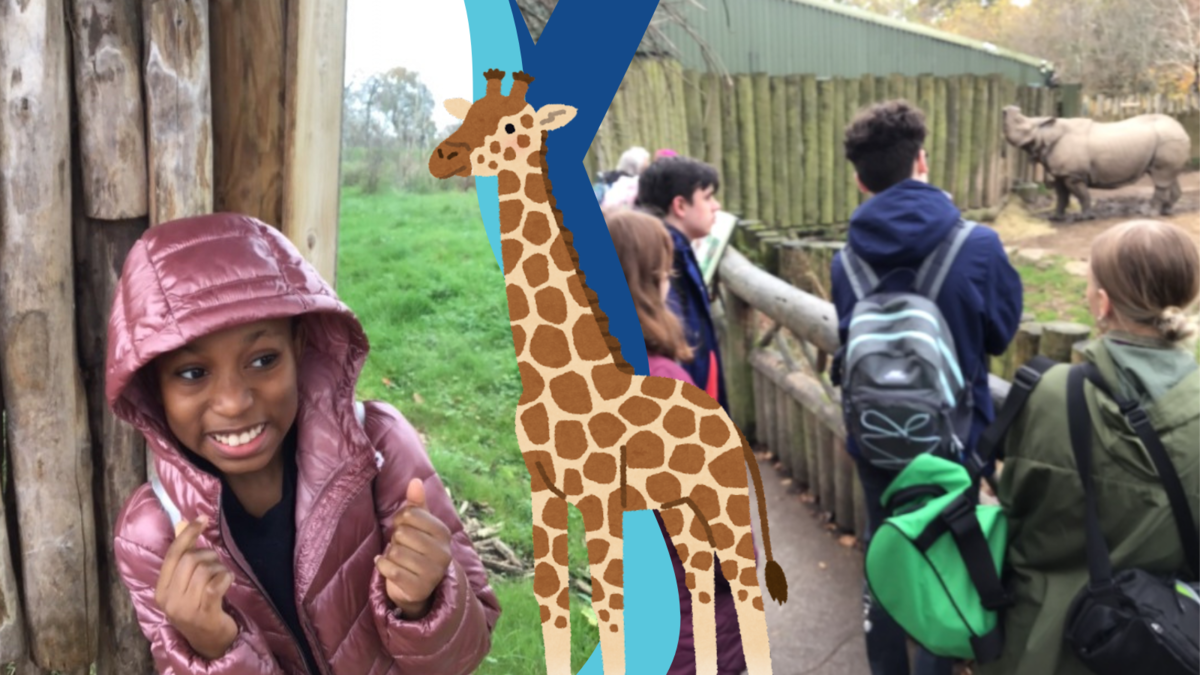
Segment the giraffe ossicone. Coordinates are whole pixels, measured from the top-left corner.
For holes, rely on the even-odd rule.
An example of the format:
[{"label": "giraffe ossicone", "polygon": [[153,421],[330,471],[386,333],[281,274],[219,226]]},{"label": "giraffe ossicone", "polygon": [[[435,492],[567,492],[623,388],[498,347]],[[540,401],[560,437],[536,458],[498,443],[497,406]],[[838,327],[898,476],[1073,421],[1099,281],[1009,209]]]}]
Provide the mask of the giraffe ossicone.
[{"label": "giraffe ossicone", "polygon": [[772,555],[761,476],[747,441],[716,401],[696,387],[666,378],[638,376],[622,357],[594,292],[587,288],[571,238],[552,194],[545,158],[547,133],[568,123],[577,113],[571,106],[551,104],[536,110],[524,100],[532,76],[517,71],[509,95],[500,92],[504,71],[486,70],[487,93],[474,103],[451,98],[444,107],[463,124],[432,152],[428,166],[433,177],[497,176],[502,257],[513,339],[522,385],[514,426],[531,481],[535,567],[534,592],[539,600],[548,675],[571,674],[567,540],[568,502],[583,515],[605,674],[625,674],[622,515],[629,510],[660,509],[691,592],[697,674],[717,674],[713,555],[720,554],[720,570],[732,587],[749,675],[772,673],[765,617],[751,529],[751,480],[762,527],[766,586],[773,600],[787,600],[787,580]]}]

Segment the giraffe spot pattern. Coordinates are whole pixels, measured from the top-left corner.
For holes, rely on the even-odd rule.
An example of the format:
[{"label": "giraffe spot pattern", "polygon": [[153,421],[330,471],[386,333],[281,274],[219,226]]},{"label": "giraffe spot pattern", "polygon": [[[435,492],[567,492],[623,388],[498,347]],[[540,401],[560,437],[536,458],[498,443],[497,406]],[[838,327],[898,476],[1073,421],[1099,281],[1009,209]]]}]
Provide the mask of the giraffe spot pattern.
[{"label": "giraffe spot pattern", "polygon": [[706,571],[711,568],[713,561],[713,556],[711,552],[705,550],[696,553],[691,562],[691,566],[696,569],[702,571]]},{"label": "giraffe spot pattern", "polygon": [[600,413],[590,419],[588,425],[593,438],[599,447],[604,448],[611,447],[619,441],[626,431],[626,425],[615,416],[610,413]]},{"label": "giraffe spot pattern", "polygon": [[562,491],[569,496],[577,496],[583,494],[584,489],[581,475],[576,469],[567,469],[564,475],[564,479]]},{"label": "giraffe spot pattern", "polygon": [[484,163],[485,159],[483,154],[479,154],[478,156],[477,154],[477,163],[481,164]]},{"label": "giraffe spot pattern", "polygon": [[530,442],[536,445],[546,445],[550,440],[548,416],[545,405],[540,403],[525,410],[521,416],[521,423]]},{"label": "giraffe spot pattern", "polygon": [[738,590],[738,600],[744,602],[748,596],[748,592],[744,589]]},{"label": "giraffe spot pattern", "polygon": [[677,438],[682,439],[691,436],[695,431],[695,416],[692,411],[680,406],[675,406],[669,410],[663,420],[664,428],[668,433]]},{"label": "giraffe spot pattern", "polygon": [[556,618],[555,623],[556,628],[561,629],[566,629],[568,626],[568,619],[564,616],[560,616]]},{"label": "giraffe spot pattern", "polygon": [[753,599],[752,604],[755,610],[763,611],[763,604],[762,597],[758,596]]},{"label": "giraffe spot pattern", "polygon": [[539,464],[545,470],[545,474],[552,483],[557,482],[552,457],[547,451],[528,451],[523,454],[523,458],[531,478],[531,492],[538,492],[550,489],[550,486],[546,484],[542,478],[542,474],[538,469]]},{"label": "giraffe spot pattern", "polygon": [[700,439],[701,443],[714,447],[722,447],[730,437],[730,431],[725,421],[719,416],[714,415],[703,418],[700,423]]},{"label": "giraffe spot pattern", "polygon": [[619,557],[609,562],[605,570],[604,577],[605,582],[615,587],[623,587],[623,561]]},{"label": "giraffe spot pattern", "polygon": [[[583,470],[583,476],[591,482],[603,485],[611,483],[616,479],[617,469],[616,460],[610,455],[596,453],[590,456],[585,463]],[[596,435],[593,430],[593,437]]]},{"label": "giraffe spot pattern", "polygon": [[555,538],[553,545],[553,560],[558,564],[564,566],[568,565],[568,541],[566,533]]},{"label": "giraffe spot pattern", "polygon": [[738,556],[744,559],[750,560],[754,559],[753,537],[751,533],[746,533],[739,542],[735,552]]},{"label": "giraffe spot pattern", "polygon": [[576,372],[568,372],[554,378],[550,383],[549,387],[552,398],[560,410],[568,413],[581,415],[590,413],[592,409],[590,394],[586,380]]},{"label": "giraffe spot pattern", "polygon": [[542,518],[542,522],[546,527],[566,531],[568,528],[568,510],[566,500],[558,499],[552,499],[546,503],[543,511]]},{"label": "giraffe spot pattern", "polygon": [[534,524],[533,529],[533,541],[534,555],[535,559],[541,559],[548,555],[550,548],[548,535],[544,529]]},{"label": "giraffe spot pattern", "polygon": [[711,602],[711,596],[706,592],[700,592],[698,596],[699,602],[702,604],[707,604]]},{"label": "giraffe spot pattern", "polygon": [[693,386],[684,386],[681,393],[687,401],[702,409],[709,410],[716,410],[720,408],[720,404],[701,389]]},{"label": "giraffe spot pattern", "polygon": [[548,259],[543,254],[536,254],[529,257],[523,264],[523,269],[527,280],[531,288],[536,288],[549,281],[549,274]]},{"label": "giraffe spot pattern", "polygon": [[530,344],[530,356],[540,365],[551,368],[561,368],[571,363],[571,353],[566,336],[561,330],[541,324],[535,331]]},{"label": "giraffe spot pattern", "polygon": [[643,510],[647,508],[647,503],[641,493],[635,487],[625,486],[625,506],[622,508],[621,489],[614,490],[608,497],[607,511],[608,525],[610,535],[617,538],[622,537],[623,529],[623,512],[629,511]]},{"label": "giraffe spot pattern", "polygon": [[550,619],[551,615],[550,609],[546,606],[541,606],[540,609],[541,623],[546,623]]},{"label": "giraffe spot pattern", "polygon": [[541,152],[535,152],[530,154],[527,158],[527,163],[530,167],[535,168],[542,168],[541,156]]},{"label": "giraffe spot pattern", "polygon": [[576,321],[572,330],[572,335],[576,351],[581,359],[588,361],[594,361],[610,357],[611,354],[593,316],[585,314]]},{"label": "giraffe spot pattern", "polygon": [[670,536],[675,537],[679,536],[683,531],[684,527],[684,516],[678,507],[663,511],[660,513],[667,531]]},{"label": "giraffe spot pattern", "polygon": [[[521,180],[515,172],[508,170],[502,170],[498,176],[498,194],[502,196],[519,192],[521,185]],[[492,162],[493,166],[496,163]]]},{"label": "giraffe spot pattern", "polygon": [[635,426],[644,426],[658,419],[661,413],[661,406],[646,397],[634,396],[622,403],[618,410],[619,415]]},{"label": "giraffe spot pattern", "polygon": [[736,526],[749,526],[751,523],[751,517],[749,503],[749,497],[746,495],[733,495],[727,500],[726,507],[726,512],[729,516],[731,522]]},{"label": "giraffe spot pattern", "polygon": [[593,603],[602,601],[605,596],[603,585],[598,579],[593,576],[591,579],[593,591],[592,596]]},{"label": "giraffe spot pattern", "polygon": [[516,356],[520,357],[524,351],[526,335],[524,329],[520,326],[513,325],[512,328],[514,347]]},{"label": "giraffe spot pattern", "polygon": [[597,612],[597,614],[601,621],[608,622],[610,618],[610,613],[607,609],[602,609]]},{"label": "giraffe spot pattern", "polygon": [[721,568],[721,572],[727,581],[734,582],[738,577],[738,565],[736,561],[723,561],[720,566]]},{"label": "giraffe spot pattern", "polygon": [[690,475],[698,474],[704,468],[705,460],[704,448],[695,444],[683,444],[675,447],[670,460],[669,468],[678,473]]},{"label": "giraffe spot pattern", "polygon": [[610,624],[609,629],[610,627],[610,632],[615,633],[619,632],[619,627],[615,624]]},{"label": "giraffe spot pattern", "polygon": [[519,228],[524,208],[523,202],[512,199],[500,202],[500,233],[507,234],[515,231]]},{"label": "giraffe spot pattern", "polygon": [[505,240],[501,242],[502,252],[502,259],[504,263],[506,275],[510,274],[522,257],[524,252],[524,248],[520,241],[513,240]]},{"label": "giraffe spot pattern", "polygon": [[598,539],[592,539],[587,541],[588,559],[590,565],[596,565],[604,561],[607,556],[609,548],[609,542]]},{"label": "giraffe spot pattern", "polygon": [[512,147],[505,149],[503,157],[507,161],[511,161],[516,159],[516,152]]},{"label": "giraffe spot pattern", "polygon": [[627,444],[627,466],[631,469],[655,469],[663,466],[665,459],[665,449],[662,440],[654,433],[647,431],[642,431],[631,437]]},{"label": "giraffe spot pattern", "polygon": [[588,448],[587,437],[582,423],[574,420],[564,420],[557,423],[555,427],[555,448],[558,456],[568,460],[574,460],[583,456]]},{"label": "giraffe spot pattern", "polygon": [[508,284],[506,288],[507,299],[511,321],[519,321],[527,317],[529,312],[529,307],[527,298],[523,290],[514,284]]},{"label": "giraffe spot pattern", "polygon": [[686,587],[690,590],[694,590],[696,585],[695,578],[695,574],[692,572],[687,572],[685,575],[685,583]]},{"label": "giraffe spot pattern", "polygon": [[756,568],[752,566],[749,566],[742,569],[739,579],[739,581],[743,586],[750,587],[756,586],[758,584]]},{"label": "giraffe spot pattern", "polygon": [[673,501],[679,499],[681,494],[681,485],[678,479],[674,475],[664,472],[650,476],[647,480],[646,488],[648,497],[659,504]]},{"label": "giraffe spot pattern", "polygon": [[533,117],[529,114],[525,114],[520,118],[520,122],[523,127],[527,129],[532,128],[533,124]]},{"label": "giraffe spot pattern", "polygon": [[738,447],[721,454],[708,467],[710,473],[718,485],[727,488],[747,488],[745,457],[742,448]]},{"label": "giraffe spot pattern", "polygon": [[614,594],[611,598],[609,603],[611,608],[615,610],[623,610],[623,594]]},{"label": "giraffe spot pattern", "polygon": [[595,495],[589,495],[581,499],[576,506],[580,512],[587,532],[594,532],[600,530],[604,524],[604,507],[603,503],[599,497]]},{"label": "giraffe spot pattern", "polygon": [[498,163],[494,161],[490,161],[489,164],[489,168],[493,170],[497,169],[498,167]]},{"label": "giraffe spot pattern", "polygon": [[689,496],[698,509],[701,516],[711,524],[715,520],[720,516],[720,500],[716,491],[706,485],[701,484],[695,486],[692,490]]},{"label": "giraffe spot pattern", "polygon": [[557,597],[557,604],[559,608],[566,610],[570,609],[570,598],[568,589],[564,588]]},{"label": "giraffe spot pattern", "polygon": [[592,380],[599,396],[604,400],[612,400],[626,393],[632,384],[632,376],[622,371],[614,364],[602,364],[594,368],[591,373]]},{"label": "giraffe spot pattern", "polygon": [[517,145],[523,149],[529,147],[531,142],[529,136],[521,134],[517,138]]},{"label": "giraffe spot pattern", "polygon": [[689,531],[691,536],[698,540],[705,542],[711,546],[712,544],[709,532],[705,530],[702,519],[699,517],[693,517]]},{"label": "giraffe spot pattern", "polygon": [[647,377],[642,382],[641,393],[654,398],[663,399],[668,399],[673,395],[677,381],[668,378],[658,377]]},{"label": "giraffe spot pattern", "polygon": [[489,150],[492,154],[496,154],[500,152],[500,144],[498,141],[494,141],[489,145]]},{"label": "giraffe spot pattern", "polygon": [[677,558],[681,563],[685,563],[688,559],[688,555],[689,551],[686,544],[680,543],[675,548]]},{"label": "giraffe spot pattern", "polygon": [[545,177],[541,177],[530,175],[530,179],[526,181],[525,194],[529,199],[535,203],[543,203],[548,201]]},{"label": "giraffe spot pattern", "polygon": [[536,594],[541,597],[550,597],[559,590],[559,580],[557,572],[549,563],[539,563],[535,569],[534,589]]},{"label": "giraffe spot pattern", "polygon": [[544,381],[533,365],[522,360],[519,364],[519,373],[523,388],[522,394],[517,404],[521,405],[531,403],[539,398],[544,388]]},{"label": "giraffe spot pattern", "polygon": [[565,243],[562,233],[560,233],[555,239],[550,248],[550,254],[556,267],[562,271],[569,271],[575,268]]},{"label": "giraffe spot pattern", "polygon": [[589,307],[589,302],[587,298],[577,274],[569,276],[567,280],[568,289],[572,298],[579,307]]},{"label": "giraffe spot pattern", "polygon": [[544,213],[537,211],[533,211],[527,216],[524,231],[524,238],[528,241],[536,246],[540,246],[549,241],[551,234],[548,219]]}]

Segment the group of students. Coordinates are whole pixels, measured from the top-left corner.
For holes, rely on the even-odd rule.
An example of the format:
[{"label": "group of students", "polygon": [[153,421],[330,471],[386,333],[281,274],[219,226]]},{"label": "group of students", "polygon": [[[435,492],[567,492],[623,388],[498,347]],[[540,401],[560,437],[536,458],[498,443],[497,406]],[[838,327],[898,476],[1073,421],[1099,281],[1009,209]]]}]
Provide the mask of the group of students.
[{"label": "group of students", "polygon": [[[485,658],[500,608],[485,571],[413,427],[387,403],[357,404],[353,394],[369,345],[359,321],[280,232],[251,218],[222,214],[166,223],[147,232],[128,253],[109,323],[106,396],[115,414],[141,432],[155,458],[153,480],[134,492],[116,522],[115,557],[160,673],[213,673],[469,673]],[[1192,240],[1172,224],[1137,220],[1109,230],[1093,242],[1087,303],[1104,335],[1084,352],[1118,393],[1143,405],[1182,479],[1194,517],[1200,498],[1200,376],[1194,356],[1177,346],[1192,332],[1184,314],[1200,293],[1200,257]],[[1065,375],[1051,369],[1007,434],[998,496],[1011,522],[1006,579],[1016,604],[1006,613],[1004,658],[979,670],[985,674],[1058,675],[1085,672],[1061,642],[1067,605],[1087,578],[1080,488],[1065,424]],[[634,206],[609,206],[603,212],[642,326],[651,374],[691,382],[728,408],[710,300],[690,243],[707,235],[719,211],[717,171],[700,161],[676,155],[639,166]],[[922,112],[899,100],[862,111],[846,130],[845,151],[870,199],[853,214],[847,245],[878,272],[881,284],[911,284],[911,273],[961,219],[948,194],[928,184]],[[1022,285],[994,231],[976,226],[952,262],[937,297],[972,396],[972,422],[963,453],[969,453],[994,417],[985,364],[1011,342],[1022,313]],[[1099,519],[1116,569],[1133,565],[1162,574],[1184,573],[1184,554],[1153,465],[1114,407],[1093,401]],[[873,675],[910,673],[905,633],[867,595],[866,644]],[[734,675],[745,669],[733,598],[715,564],[719,674]],[[887,517],[878,501],[896,474],[873,464],[849,441],[847,450],[856,457],[872,531]],[[670,675],[694,672],[689,593],[679,561],[673,556],[681,606],[680,638]],[[833,297],[844,343],[857,299],[839,254],[832,263]],[[951,672],[952,663],[918,650],[917,675]]]}]

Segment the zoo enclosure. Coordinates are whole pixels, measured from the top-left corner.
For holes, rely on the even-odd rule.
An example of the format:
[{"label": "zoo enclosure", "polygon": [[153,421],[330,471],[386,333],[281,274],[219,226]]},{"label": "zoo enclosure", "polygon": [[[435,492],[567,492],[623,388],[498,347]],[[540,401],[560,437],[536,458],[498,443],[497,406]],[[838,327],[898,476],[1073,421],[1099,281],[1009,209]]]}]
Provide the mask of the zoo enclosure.
[{"label": "zoo enclosure", "polygon": [[[751,442],[767,446],[777,463],[776,467],[800,489],[807,490],[817,505],[841,531],[861,535],[866,523],[865,504],[853,462],[845,450],[846,433],[841,410],[840,391],[829,383],[826,373],[831,356],[838,348],[836,311],[828,299],[830,261],[843,244],[809,239],[761,238],[743,222],[738,224],[736,245],[728,248],[719,266],[720,312],[717,322],[724,361],[732,418]],[[1061,322],[1042,324],[1024,322],[1004,355],[991,362],[990,389],[998,411],[1007,393],[1014,370],[1039,353],[1065,363],[1079,360],[1080,348],[1092,331],[1085,325]]]},{"label": "zoo enclosure", "polygon": [[147,479],[142,436],[113,418],[104,400],[105,339],[112,295],[127,252],[147,226],[216,210],[244,212],[281,228],[328,281],[334,281],[339,187],[330,170],[339,160],[342,92],[346,0],[239,2],[232,0],[30,0],[0,5],[0,197],[0,406],[5,420],[0,463],[5,469],[0,532],[0,661],[23,675],[49,672],[148,675],[155,670],[127,592],[113,568],[113,532],[116,516],[130,493]]}]

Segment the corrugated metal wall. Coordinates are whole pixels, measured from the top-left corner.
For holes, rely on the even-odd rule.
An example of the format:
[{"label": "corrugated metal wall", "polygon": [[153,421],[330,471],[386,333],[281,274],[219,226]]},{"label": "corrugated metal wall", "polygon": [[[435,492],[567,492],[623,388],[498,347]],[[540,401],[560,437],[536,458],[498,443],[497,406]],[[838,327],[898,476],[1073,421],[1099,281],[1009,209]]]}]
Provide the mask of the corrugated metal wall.
[{"label": "corrugated metal wall", "polygon": [[[690,9],[686,16],[694,29],[719,57],[730,74],[762,72],[772,75],[811,73],[823,77],[857,77],[864,74],[887,75],[894,73],[913,76],[929,73],[936,76],[1001,74],[1019,84],[1040,84],[1039,59],[991,47],[915,25],[902,23],[819,0],[705,0],[706,10]],[[664,24],[663,29],[679,50],[679,57],[687,69],[708,70],[697,43],[678,26]]]}]

